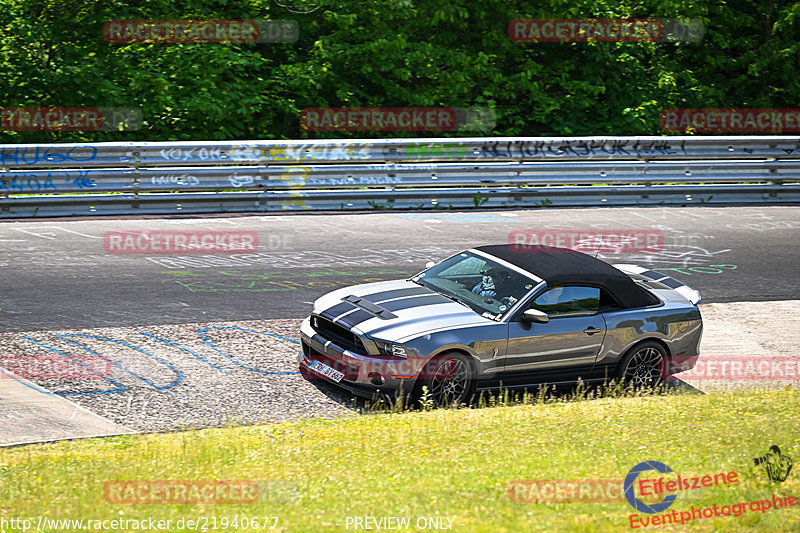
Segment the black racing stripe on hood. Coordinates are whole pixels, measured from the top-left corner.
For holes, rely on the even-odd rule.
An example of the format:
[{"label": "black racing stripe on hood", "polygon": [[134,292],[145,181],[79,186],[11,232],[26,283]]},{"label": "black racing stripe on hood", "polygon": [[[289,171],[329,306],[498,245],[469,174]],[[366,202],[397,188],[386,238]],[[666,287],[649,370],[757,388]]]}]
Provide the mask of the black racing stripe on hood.
[{"label": "black racing stripe on hood", "polygon": [[680,287],[684,286],[684,284],[677,280],[669,276],[658,271],[649,270],[640,274],[660,283],[672,289],[676,289]]},{"label": "black racing stripe on hood", "polygon": [[644,276],[651,279],[656,280],[657,280],[667,276],[666,275],[652,270],[647,270],[645,271],[640,273],[640,275]]},{"label": "black racing stripe on hood", "polygon": [[348,302],[342,302],[327,309],[320,313],[319,315],[332,320],[338,316],[352,310],[357,309],[356,306]]},{"label": "black racing stripe on hood", "polygon": [[349,314],[337,320],[337,324],[338,323],[347,327],[351,328],[363,322],[372,318],[376,318],[376,315],[367,311],[358,309],[359,310]]},{"label": "black racing stripe on hood", "polygon": [[432,294],[432,295],[407,298],[391,301],[380,305],[382,307],[390,311],[398,311],[423,306],[439,304],[452,302],[452,300],[437,294]]},{"label": "black racing stripe on hood", "polygon": [[378,302],[396,298],[406,297],[415,295],[430,294],[430,290],[421,286],[415,286],[417,287],[412,287],[400,289],[396,289],[360,296],[362,298],[373,303],[378,303]]},{"label": "black racing stripe on hood", "polygon": [[659,282],[668,287],[674,289],[684,286],[684,284],[675,279],[668,277],[665,279],[663,279],[659,281]]}]

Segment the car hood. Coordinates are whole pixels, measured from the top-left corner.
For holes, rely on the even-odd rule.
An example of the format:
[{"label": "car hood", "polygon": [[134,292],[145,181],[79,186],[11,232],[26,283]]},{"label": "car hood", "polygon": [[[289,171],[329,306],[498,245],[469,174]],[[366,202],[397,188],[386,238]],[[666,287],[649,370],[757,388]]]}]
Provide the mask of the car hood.
[{"label": "car hood", "polygon": [[469,308],[427,288],[406,280],[398,280],[358,285],[336,290],[316,300],[313,313],[335,321],[339,324],[370,337],[393,342],[402,342],[431,330],[476,324],[497,323],[479,315]]}]

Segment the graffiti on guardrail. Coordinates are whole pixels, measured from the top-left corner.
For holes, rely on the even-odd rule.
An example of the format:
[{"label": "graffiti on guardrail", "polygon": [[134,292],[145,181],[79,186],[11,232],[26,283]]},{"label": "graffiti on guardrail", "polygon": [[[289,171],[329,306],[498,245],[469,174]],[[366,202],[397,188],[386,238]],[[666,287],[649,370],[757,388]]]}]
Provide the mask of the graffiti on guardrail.
[{"label": "graffiti on guardrail", "polygon": [[221,148],[207,148],[196,147],[194,148],[180,148],[160,149],[161,158],[168,161],[191,161],[198,160],[202,161],[223,159]]},{"label": "graffiti on guardrail", "polygon": [[56,191],[58,190],[51,179],[45,179],[41,181],[36,178],[19,176],[9,180],[4,179],[0,180],[0,191],[4,191],[8,193],[45,192],[49,190]]},{"label": "graffiti on guardrail", "polygon": [[89,170],[73,170],[75,171],[45,172],[34,173],[30,172],[17,172],[5,174],[0,174],[0,190],[10,194],[17,193],[29,193],[79,189],[94,188],[95,184],[88,176]]},{"label": "graffiti on guardrail", "polygon": [[251,175],[239,175],[237,172],[228,176],[228,179],[232,187],[242,187],[246,186],[251,185],[255,182],[255,177]]},{"label": "graffiti on guardrail", "polygon": [[601,156],[650,156],[687,155],[685,143],[666,140],[652,141],[644,141],[628,139],[587,140],[579,139],[571,140],[555,139],[532,141],[487,141],[479,145],[463,143],[415,143],[397,146],[387,146],[382,149],[383,156],[393,158],[466,158],[470,157],[487,158],[509,158],[530,157],[545,158],[554,157],[567,158]]},{"label": "graffiti on guardrail", "polygon": [[471,155],[476,156],[482,156],[483,151],[476,151],[465,144],[443,143],[414,143],[409,145],[405,145],[398,147],[385,147],[382,154],[387,157],[428,158],[465,158]]},{"label": "graffiti on guardrail", "polygon": [[304,143],[302,144],[278,144],[268,147],[244,144],[233,146],[230,153],[232,161],[290,161],[313,160],[325,160],[370,159],[370,154],[367,143],[339,143],[335,144],[325,143]]},{"label": "graffiti on guardrail", "polygon": [[[188,213],[250,211],[400,209],[456,209],[477,207],[558,206],[641,204],[683,205],[752,200],[787,203],[797,201],[798,192],[788,182],[797,180],[796,159],[800,154],[798,139],[787,137],[769,143],[756,137],[727,138],[681,137],[609,137],[529,139],[489,138],[434,141],[430,139],[358,141],[262,142],[109,143],[105,145],[0,145],[0,218],[118,213],[133,209],[138,213]],[[585,184],[589,177],[577,168],[592,160],[619,161],[611,176],[599,164],[593,181],[601,181],[589,195],[585,188],[561,186]],[[646,174],[650,159],[677,161],[654,174]],[[732,175],[700,159],[726,159]],[[30,172],[34,166],[52,170],[53,174],[15,175],[17,168]],[[65,175],[66,168],[95,167],[89,175]],[[26,198],[25,194],[62,195],[57,202]],[[757,189],[731,180],[740,173],[744,182],[771,181]],[[109,192],[106,196],[72,195],[87,190]],[[530,185],[560,185],[542,192]],[[436,183],[436,191],[410,190]],[[139,193],[158,190],[169,191],[171,196]],[[201,187],[218,194],[190,194]],[[692,176],[686,180],[702,185],[680,185],[682,176]],[[634,185],[651,185],[655,182],[673,185],[642,188]],[[395,191],[395,186],[405,184],[409,190]],[[529,161],[551,162],[541,165],[520,163]],[[351,189],[350,194],[324,189]],[[244,164],[261,165],[256,169],[245,168]],[[510,187],[528,182],[529,188]],[[624,183],[630,186],[609,185],[605,182]],[[204,168],[188,167],[197,163],[204,163]],[[385,191],[365,190],[379,186]],[[464,186],[482,187],[471,191]]]},{"label": "graffiti on guardrail", "polygon": [[356,186],[365,185],[381,185],[400,184],[404,181],[399,177],[377,176],[360,176],[358,177],[336,178],[312,178],[306,179],[304,185],[332,186],[333,185],[352,185]]},{"label": "graffiti on guardrail", "polygon": [[23,145],[14,145],[0,146],[0,166],[23,166],[43,164],[51,164],[56,167],[59,163],[72,162],[86,162],[97,159],[98,149],[95,145],[88,145],[64,146],[55,145],[51,146]]},{"label": "graffiti on guardrail", "polygon": [[[348,186],[377,185],[398,184],[403,182],[402,178],[391,175],[387,176],[348,176],[343,178],[323,177],[318,178],[308,177],[312,170],[310,167],[296,166],[287,166],[278,179],[292,188],[301,188],[311,186]],[[235,182],[232,177],[231,183]]]},{"label": "graffiti on guardrail", "polygon": [[186,185],[195,186],[200,184],[200,180],[195,176],[187,173],[181,174],[168,174],[151,177],[151,183],[155,185]]},{"label": "graffiti on guardrail", "polygon": [[494,157],[536,156],[573,157],[604,155],[639,156],[644,155],[677,155],[686,153],[684,142],[660,141],[652,141],[646,142],[627,140],[614,139],[612,140],[571,140],[488,142],[483,145],[481,151],[483,155]]},{"label": "graffiti on guardrail", "polygon": [[[149,180],[152,185],[165,186],[196,187],[204,185],[207,187],[212,186],[227,187],[229,185],[236,188],[249,186],[254,184],[257,178],[255,175],[247,174],[243,174],[236,172],[229,174],[220,176],[221,183],[217,181],[211,181],[203,182],[204,175],[200,176],[187,172],[177,174],[175,173],[152,175]],[[204,177],[207,181],[210,178]]]}]

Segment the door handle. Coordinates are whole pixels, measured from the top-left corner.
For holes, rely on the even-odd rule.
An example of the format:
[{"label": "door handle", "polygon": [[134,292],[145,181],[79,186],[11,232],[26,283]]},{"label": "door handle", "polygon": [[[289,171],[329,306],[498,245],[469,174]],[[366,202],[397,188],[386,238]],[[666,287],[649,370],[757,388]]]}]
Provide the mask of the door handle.
[{"label": "door handle", "polygon": [[588,335],[592,335],[605,330],[601,329],[595,328],[591,326],[586,329],[582,331]]}]

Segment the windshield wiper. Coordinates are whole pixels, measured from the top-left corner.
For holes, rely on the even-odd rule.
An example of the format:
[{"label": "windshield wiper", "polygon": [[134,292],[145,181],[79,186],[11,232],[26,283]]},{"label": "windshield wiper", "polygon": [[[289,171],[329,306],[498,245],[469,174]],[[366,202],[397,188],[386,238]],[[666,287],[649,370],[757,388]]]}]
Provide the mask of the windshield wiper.
[{"label": "windshield wiper", "polygon": [[439,294],[460,304],[464,306],[473,311],[475,310],[471,307],[471,306],[455,297],[448,294],[442,292],[432,287],[428,287],[430,288]]},{"label": "windshield wiper", "polygon": [[443,292],[434,285],[426,283],[422,283],[422,277],[419,281],[412,278],[408,280],[427,288],[437,293],[466,307],[475,313],[475,309],[466,303],[460,300],[455,297]]},{"label": "windshield wiper", "polygon": [[471,306],[464,302],[452,296],[445,294],[441,294],[444,296],[466,307],[472,311],[474,312],[474,310]]}]

